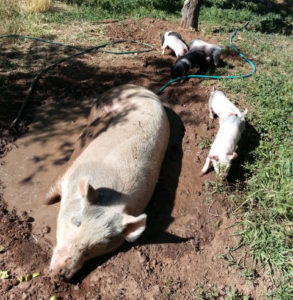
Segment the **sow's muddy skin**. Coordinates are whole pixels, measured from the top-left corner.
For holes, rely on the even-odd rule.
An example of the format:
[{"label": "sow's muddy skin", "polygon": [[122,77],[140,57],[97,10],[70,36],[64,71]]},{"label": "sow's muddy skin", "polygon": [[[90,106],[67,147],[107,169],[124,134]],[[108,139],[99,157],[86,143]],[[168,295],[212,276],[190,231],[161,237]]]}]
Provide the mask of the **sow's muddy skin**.
[{"label": "sow's muddy skin", "polygon": [[147,216],[143,212],[150,200],[157,182],[161,165],[166,151],[169,139],[169,123],[164,109],[158,97],[150,91],[142,87],[134,85],[123,85],[112,89],[101,96],[91,110],[86,128],[77,141],[74,151],[65,171],[56,182],[47,195],[47,202],[52,203],[61,198],[61,203],[57,223],[57,243],[53,253],[50,265],[51,272],[70,278],[79,270],[88,259],[102,255],[112,251],[119,247],[124,241],[135,241],[145,229]]}]

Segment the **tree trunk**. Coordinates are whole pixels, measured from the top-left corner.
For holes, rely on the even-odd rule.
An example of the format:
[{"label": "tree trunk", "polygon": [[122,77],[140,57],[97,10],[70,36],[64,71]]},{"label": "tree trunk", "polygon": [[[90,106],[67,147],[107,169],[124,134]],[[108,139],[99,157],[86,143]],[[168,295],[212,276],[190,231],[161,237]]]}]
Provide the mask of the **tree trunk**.
[{"label": "tree trunk", "polygon": [[181,13],[182,14],[181,25],[183,28],[187,28],[191,27],[198,31],[198,21],[199,17],[200,7],[202,3],[202,0],[185,0],[184,3]]}]

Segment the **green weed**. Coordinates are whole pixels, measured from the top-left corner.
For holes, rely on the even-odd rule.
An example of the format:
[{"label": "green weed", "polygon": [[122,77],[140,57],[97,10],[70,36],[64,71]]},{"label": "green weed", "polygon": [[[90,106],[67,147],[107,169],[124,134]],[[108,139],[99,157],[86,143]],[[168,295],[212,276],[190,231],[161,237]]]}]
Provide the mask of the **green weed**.
[{"label": "green weed", "polygon": [[207,137],[200,137],[199,141],[199,145],[200,149],[204,150],[205,149],[209,149],[211,144],[211,140]]},{"label": "green weed", "polygon": [[230,286],[227,290],[227,294],[226,299],[229,300],[249,300],[250,298],[249,296],[245,296],[240,293],[237,291],[233,291],[231,287]]},{"label": "green weed", "polygon": [[196,284],[194,289],[196,292],[196,298],[194,299],[201,300],[212,300],[216,299],[243,300],[249,300],[250,298],[251,297],[242,294],[237,291],[235,291],[230,287],[229,287],[224,290],[222,287],[221,291],[217,285],[215,285],[204,283],[199,283],[201,284]]},{"label": "green weed", "polygon": [[204,284],[200,285],[197,285],[196,288],[197,291],[197,295],[196,299],[201,300],[209,300],[216,299],[220,297],[220,294],[216,285]]}]

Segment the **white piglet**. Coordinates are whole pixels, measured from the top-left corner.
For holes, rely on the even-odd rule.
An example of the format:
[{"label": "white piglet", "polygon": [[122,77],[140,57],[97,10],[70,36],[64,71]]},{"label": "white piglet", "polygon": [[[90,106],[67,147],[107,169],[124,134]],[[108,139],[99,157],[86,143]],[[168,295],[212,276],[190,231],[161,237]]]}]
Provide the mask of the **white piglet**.
[{"label": "white piglet", "polygon": [[204,166],[201,171],[202,175],[206,173],[212,163],[214,168],[217,173],[224,177],[227,175],[231,166],[231,161],[237,157],[237,153],[235,151],[237,144],[240,139],[245,126],[245,113],[242,113],[240,118],[238,115],[234,115],[230,116],[222,123],[210,150],[209,154],[207,158]]},{"label": "white piglet", "polygon": [[166,32],[164,35],[160,34],[161,39],[162,43],[162,54],[164,55],[165,50],[168,46],[175,54],[177,58],[186,54],[188,50],[188,46],[187,45],[180,34],[176,32],[168,31],[170,32]]},{"label": "white piglet", "polygon": [[242,114],[239,110],[225,95],[222,91],[216,90],[214,87],[213,90],[210,95],[209,102],[209,115],[211,119],[214,119],[214,114],[218,116],[220,125],[230,116],[235,115],[239,116],[241,118],[242,115],[247,113],[247,108]]}]

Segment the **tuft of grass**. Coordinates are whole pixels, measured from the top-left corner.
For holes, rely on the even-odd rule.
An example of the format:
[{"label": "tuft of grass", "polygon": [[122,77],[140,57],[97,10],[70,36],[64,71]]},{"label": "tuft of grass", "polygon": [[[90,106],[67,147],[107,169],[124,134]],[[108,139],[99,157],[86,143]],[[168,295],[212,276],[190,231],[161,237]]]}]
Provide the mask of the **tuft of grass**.
[{"label": "tuft of grass", "polygon": [[196,298],[194,299],[201,300],[211,300],[216,299],[243,300],[248,300],[251,298],[248,296],[244,295],[236,290],[236,291],[229,287],[224,291],[219,289],[219,287],[215,285],[203,283],[199,283],[201,284],[196,284],[194,289],[196,292]]},{"label": "tuft of grass", "polygon": [[8,33],[15,33],[19,31],[17,30],[23,28],[24,17],[19,8],[18,2],[3,0],[4,1],[0,1],[0,20],[1,18],[0,27],[0,32],[1,34]]},{"label": "tuft of grass", "polygon": [[42,13],[34,12],[29,12],[25,11],[24,6],[24,2],[6,0],[2,0],[0,3],[0,20],[1,18],[0,27],[0,34],[18,34],[22,33],[24,34],[39,35],[43,32],[42,29],[44,25],[44,16]]},{"label": "tuft of grass", "polygon": [[52,0],[23,0],[21,1],[20,2],[20,6],[24,11],[29,12],[45,12],[49,10],[52,4]]},{"label": "tuft of grass", "polygon": [[199,144],[198,144],[201,150],[208,149],[209,149],[212,143],[212,141],[207,137],[200,137],[199,142]]}]

